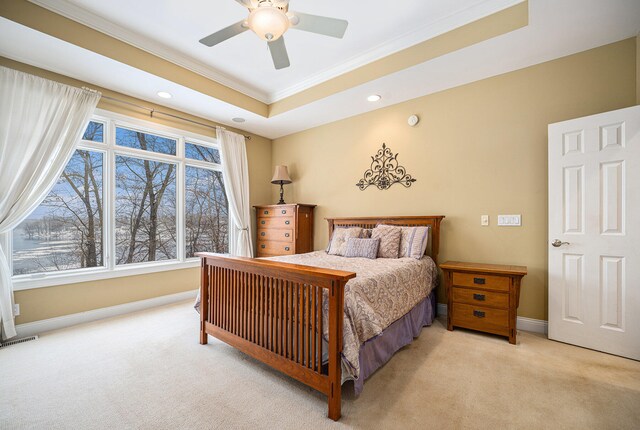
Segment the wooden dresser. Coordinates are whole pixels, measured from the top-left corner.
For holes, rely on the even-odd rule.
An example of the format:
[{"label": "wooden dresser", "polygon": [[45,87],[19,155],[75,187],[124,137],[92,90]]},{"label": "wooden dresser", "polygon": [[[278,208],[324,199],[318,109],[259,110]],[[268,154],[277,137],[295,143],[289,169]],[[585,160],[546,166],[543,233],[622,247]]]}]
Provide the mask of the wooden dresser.
[{"label": "wooden dresser", "polygon": [[256,206],[257,230],[257,257],[263,257],[292,254],[304,253],[313,251],[313,212],[316,205],[300,204],[285,204],[281,205],[274,205]]},{"label": "wooden dresser", "polygon": [[450,261],[440,265],[444,273],[445,286],[448,300],[448,331],[457,326],[491,333],[508,337],[511,344],[516,344],[516,318],[520,292],[521,280],[527,273],[527,268],[523,266],[500,265],[456,262]]}]

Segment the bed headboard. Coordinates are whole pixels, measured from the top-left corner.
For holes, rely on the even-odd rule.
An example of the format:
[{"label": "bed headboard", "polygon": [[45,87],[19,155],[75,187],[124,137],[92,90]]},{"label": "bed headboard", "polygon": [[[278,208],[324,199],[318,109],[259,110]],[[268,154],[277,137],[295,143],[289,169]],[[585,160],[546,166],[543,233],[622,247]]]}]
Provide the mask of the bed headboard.
[{"label": "bed headboard", "polygon": [[391,216],[369,217],[352,217],[330,218],[324,218],[327,220],[329,229],[329,240],[331,240],[332,234],[335,227],[352,227],[373,228],[379,224],[383,224],[403,226],[430,226],[429,242],[425,253],[428,255],[437,263],[437,259],[439,250],[440,234],[440,223],[445,216],[437,215],[439,216]]}]

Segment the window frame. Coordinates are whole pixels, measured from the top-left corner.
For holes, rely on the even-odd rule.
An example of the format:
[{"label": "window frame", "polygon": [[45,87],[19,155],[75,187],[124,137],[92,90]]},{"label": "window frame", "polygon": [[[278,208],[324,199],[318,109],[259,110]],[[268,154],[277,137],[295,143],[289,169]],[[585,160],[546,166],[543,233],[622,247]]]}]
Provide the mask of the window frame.
[{"label": "window frame", "polygon": [[[216,138],[206,136],[100,109],[96,110],[90,121],[103,123],[103,142],[98,142],[81,140],[75,148],[103,153],[103,185],[102,196],[104,217],[102,234],[103,240],[103,266],[11,276],[16,291],[113,278],[197,267],[200,265],[198,257],[186,258],[185,223],[186,167],[189,166],[222,172],[222,165],[188,158],[185,157],[185,142],[192,143],[220,150],[220,146]],[[116,265],[116,248],[115,225],[115,162],[118,155],[176,164],[176,259]],[[120,146],[115,143],[116,127],[122,127],[176,140],[176,156]],[[13,273],[13,230],[8,237],[8,253],[11,257],[9,263],[11,273]]]}]

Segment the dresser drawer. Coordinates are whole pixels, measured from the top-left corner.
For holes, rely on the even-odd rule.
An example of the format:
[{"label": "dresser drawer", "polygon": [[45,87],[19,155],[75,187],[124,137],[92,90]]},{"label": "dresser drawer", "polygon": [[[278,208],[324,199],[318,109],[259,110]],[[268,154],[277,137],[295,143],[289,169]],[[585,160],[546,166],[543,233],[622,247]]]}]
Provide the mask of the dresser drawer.
[{"label": "dresser drawer", "polygon": [[292,217],[295,213],[295,206],[284,206],[276,208],[271,207],[267,208],[262,208],[257,211],[257,217],[264,217],[268,218],[273,217]]},{"label": "dresser drawer", "polygon": [[258,229],[269,228],[295,228],[294,217],[272,217],[270,218],[258,217],[257,222]]},{"label": "dresser drawer", "polygon": [[509,305],[509,295],[505,293],[486,291],[456,287],[453,287],[452,293],[454,302],[469,304],[479,306],[487,306],[508,309]]},{"label": "dresser drawer", "polygon": [[509,314],[508,310],[497,309],[486,307],[463,304],[453,302],[452,324],[455,326],[484,331],[502,335],[509,335],[509,322],[508,320]]},{"label": "dresser drawer", "polygon": [[258,240],[271,240],[292,243],[294,238],[294,234],[293,230],[289,229],[274,229],[276,228],[268,229],[264,229],[258,228]]},{"label": "dresser drawer", "polygon": [[481,274],[469,273],[453,272],[453,286],[474,287],[484,289],[503,291],[509,291],[510,281],[509,277]]},{"label": "dresser drawer", "polygon": [[268,241],[258,240],[258,251],[263,254],[278,255],[294,254],[294,248],[293,244],[283,242],[273,241]]}]

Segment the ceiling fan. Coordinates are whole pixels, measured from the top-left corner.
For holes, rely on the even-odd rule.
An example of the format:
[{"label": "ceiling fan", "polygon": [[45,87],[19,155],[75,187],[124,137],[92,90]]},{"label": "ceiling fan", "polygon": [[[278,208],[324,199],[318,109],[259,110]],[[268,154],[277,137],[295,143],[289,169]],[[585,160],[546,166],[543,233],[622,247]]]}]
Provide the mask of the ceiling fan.
[{"label": "ceiling fan", "polygon": [[200,43],[211,47],[246,31],[250,29],[256,33],[259,37],[267,42],[275,68],[280,69],[289,67],[290,63],[283,37],[284,33],[290,28],[296,29],[338,38],[343,38],[349,22],[344,20],[289,11],[289,0],[235,0],[249,10],[248,18],[238,22],[201,39]]}]

